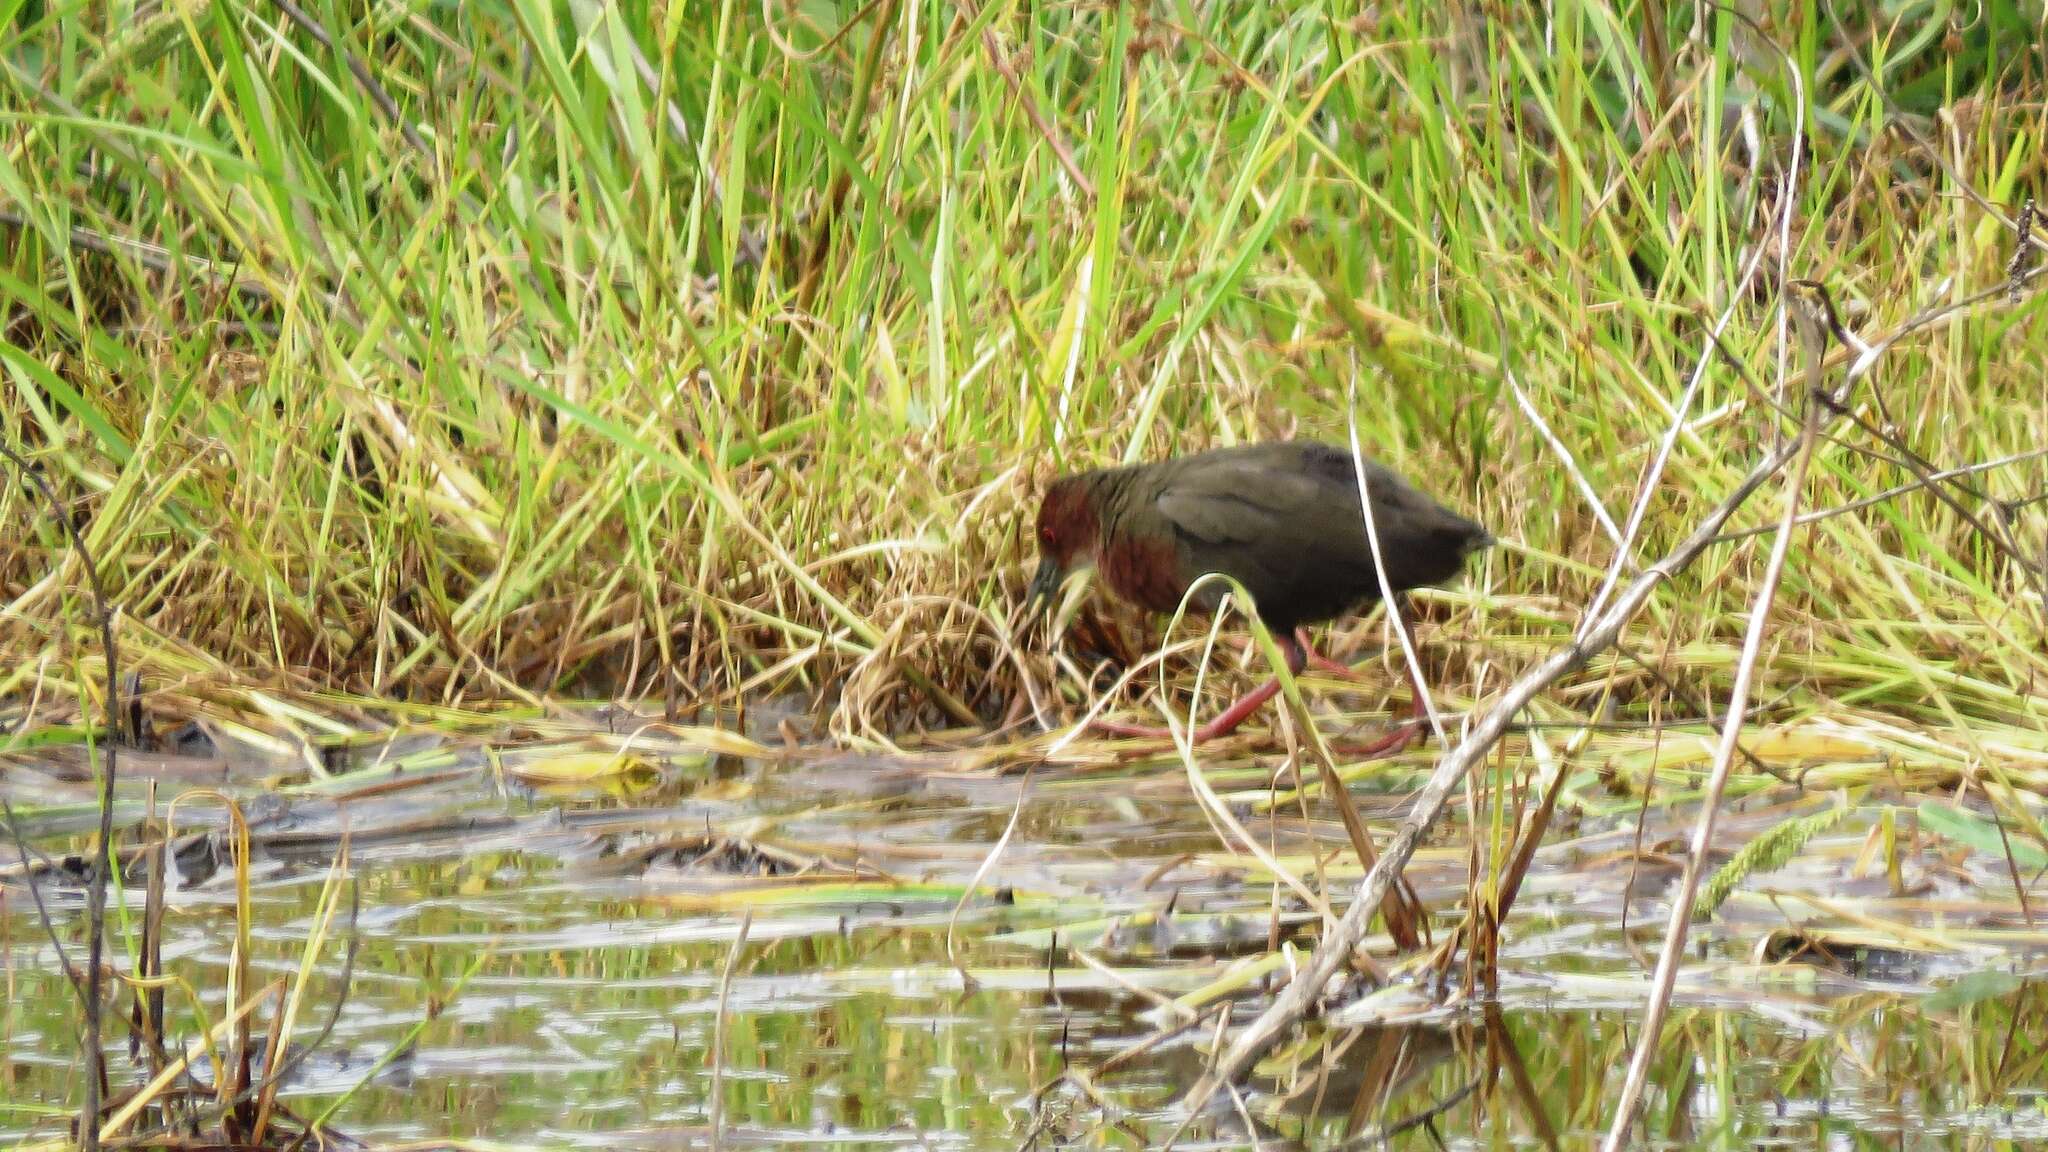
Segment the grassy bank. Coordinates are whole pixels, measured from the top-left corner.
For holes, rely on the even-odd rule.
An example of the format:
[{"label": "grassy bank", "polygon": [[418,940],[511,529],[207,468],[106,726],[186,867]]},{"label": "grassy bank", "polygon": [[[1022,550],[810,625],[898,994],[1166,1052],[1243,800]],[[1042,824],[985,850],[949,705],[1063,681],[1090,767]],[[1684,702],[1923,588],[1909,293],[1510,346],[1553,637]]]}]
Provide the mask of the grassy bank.
[{"label": "grassy bank", "polygon": [[[23,1098],[0,1122],[58,1148],[70,1114],[120,1139],[151,1099],[80,1059],[81,1104],[47,1052],[119,1041],[123,980],[155,1093],[174,1082],[184,1015],[246,1055],[266,998],[270,1036],[328,1039],[366,952],[365,986],[396,994],[357,1042],[405,1055],[474,977],[552,984],[571,1030],[621,972],[645,1005],[578,1063],[591,1081],[508,1122],[524,1132],[601,1101],[598,1124],[724,1122],[726,1024],[794,1001],[743,969],[756,904],[774,975],[899,983],[907,963],[947,995],[1003,980],[1033,997],[1087,971],[1217,1041],[1187,1090],[1236,1083],[1351,965],[1484,990],[1519,933],[1558,935],[1504,968],[1581,965],[1587,1004],[1646,1002],[1644,1015],[1583,1030],[1567,1082],[1575,1128],[1694,1092],[1707,1049],[1658,1048],[1680,958],[1719,949],[1731,988],[1804,953],[1941,955],[1915,981],[1969,971],[1910,1018],[1910,1076],[1861,1060],[1873,1098],[1949,1081],[1956,1116],[2038,1104],[2016,956],[2037,952],[2048,746],[2048,351],[2040,298],[2048,63],[2041,0],[1865,5],[1203,3],[332,4],[23,2],[0,12],[0,442],[32,482],[0,484],[0,789],[17,863],[0,866],[0,913],[61,894],[0,1033]],[[1459,586],[1420,597],[1422,659],[1454,735],[1389,763],[1018,738],[1103,690],[1089,651],[1121,643],[1080,615],[1062,648],[1018,616],[1037,494],[1056,471],[1249,439],[1357,436],[1375,454],[1501,537]],[[1017,1079],[991,1117],[1066,1084],[1109,1109],[1069,1062],[1067,1022],[1022,999],[957,1051],[992,1052]],[[905,756],[790,754],[731,733],[733,704],[811,702],[839,743],[918,745]],[[1114,945],[1121,917],[1239,918],[1236,963],[1181,963],[1170,932],[1121,968],[1076,949]],[[1710,1095],[1788,1114],[1787,1067],[1834,1067],[1825,1044],[1734,1081],[1723,1024],[1669,1030],[1721,1052]],[[223,1145],[262,1144],[286,1046],[212,1096]],[[872,1023],[903,1019],[850,997],[819,1048],[927,1072]],[[219,844],[208,866],[237,903],[167,904],[165,854]],[[1385,702],[1373,677],[1316,693],[1319,722],[1377,726]],[[718,725],[661,729],[557,702],[610,698]],[[710,1033],[684,1059],[675,990],[717,994]],[[117,745],[89,726],[132,705],[167,738]],[[407,1140],[446,1120],[428,1082],[398,1098]],[[1116,709],[1162,678],[1185,706],[1198,631]],[[615,1105],[703,1054],[709,1093],[679,1071],[656,1108]],[[774,1065],[743,1025],[732,1046],[743,1093]],[[68,1031],[66,934],[83,935],[80,1030]],[[381,1125],[369,1071],[328,1108]],[[357,835],[373,878],[367,934],[348,878]],[[228,806],[231,837],[210,837],[184,803]],[[1642,912],[1669,913],[1653,989]],[[1358,656],[1386,635],[1368,618],[1330,646]],[[308,1026],[316,972],[336,990],[327,1026]],[[545,1031],[514,1015],[491,1064]],[[2011,993],[2021,998],[1958,1029],[1947,1013]],[[1511,919],[1525,876],[1548,912]],[[163,1008],[166,947],[183,985]]]},{"label": "grassy bank", "polygon": [[[1348,434],[1510,541],[1432,611],[1462,668],[1519,667],[1569,636],[1649,486],[1624,571],[1662,554],[1796,421],[1803,356],[1777,312],[1782,277],[1819,280],[1866,339],[2003,281],[2015,240],[1997,214],[2043,186],[2040,12],[1990,5],[1975,24],[1774,1],[1749,20],[1676,6],[1263,5],[676,4],[651,10],[515,3],[458,6],[38,5],[15,9],[0,40],[0,201],[8,243],[0,434],[34,458],[85,526],[153,709],[248,708],[249,690],[330,690],[468,705],[552,693],[623,694],[692,703],[842,684],[842,719],[1002,713],[1036,486],[1056,468],[1253,438]],[[1848,707],[1907,722],[2039,731],[2042,639],[2044,352],[2038,296],[1978,304],[1916,329],[1883,354],[1814,458],[1801,508],[1862,506],[1804,527],[1784,586],[1759,697],[1772,718]],[[1625,713],[1654,719],[1724,689],[1769,535],[1721,542],[1649,604],[1626,644],[1642,660],[1597,668]],[[0,489],[0,693],[61,713],[95,676],[79,563],[21,488]],[[1738,526],[1768,525],[1786,495],[1768,488]],[[1916,473],[1977,466],[1935,497]]]}]

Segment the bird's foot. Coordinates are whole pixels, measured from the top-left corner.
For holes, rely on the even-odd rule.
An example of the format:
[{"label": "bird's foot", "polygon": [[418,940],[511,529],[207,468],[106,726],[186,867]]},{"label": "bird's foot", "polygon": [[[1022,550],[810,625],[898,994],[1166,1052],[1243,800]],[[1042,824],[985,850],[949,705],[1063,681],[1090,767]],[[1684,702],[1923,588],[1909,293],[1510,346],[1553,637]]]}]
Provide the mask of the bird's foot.
[{"label": "bird's foot", "polygon": [[[1410,719],[1394,724],[1381,734],[1363,742],[1334,741],[1329,744],[1333,753],[1355,761],[1393,756],[1426,739],[1428,731],[1427,724]],[[1122,738],[1171,742],[1175,737],[1172,729],[1099,719],[1090,726],[1090,731]],[[1229,713],[1195,729],[1189,736],[1190,746],[1197,746],[1228,734],[1237,727],[1242,718],[1226,724]]]},{"label": "bird's foot", "polygon": [[1338,743],[1333,745],[1333,751],[1362,760],[1391,756],[1426,741],[1432,730],[1432,723],[1428,705],[1418,682],[1412,694],[1407,717],[1393,724],[1380,736],[1361,744]]},{"label": "bird's foot", "polygon": [[[1175,739],[1175,730],[1163,727],[1141,725],[1115,721],[1099,720],[1090,725],[1090,731],[1118,738],[1171,742]],[[1229,734],[1236,725],[1226,728],[1213,722],[1196,728],[1189,735],[1190,746],[1198,746]]]},{"label": "bird's foot", "polygon": [[1089,732],[1121,738],[1156,741],[1172,741],[1174,734],[1173,730],[1163,727],[1141,725],[1117,721],[1098,719],[1089,725]]},{"label": "bird's foot", "polygon": [[[1212,720],[1195,728],[1189,735],[1190,745],[1199,745],[1233,732],[1250,716],[1281,690],[1278,678],[1268,681],[1240,699]],[[1171,740],[1174,734],[1171,729],[1133,725],[1115,721],[1097,720],[1092,726],[1097,732],[1133,738]],[[1297,666],[1291,670],[1298,672],[1299,656],[1295,653],[1289,652],[1290,663]]]},{"label": "bird's foot", "polygon": [[[1337,677],[1355,680],[1362,678],[1359,672],[1349,665],[1324,655],[1314,647],[1306,628],[1297,628],[1293,635],[1293,641],[1301,654],[1300,658],[1303,665]],[[1248,660],[1256,655],[1257,640],[1247,638],[1242,647],[1242,653]],[[1287,638],[1282,637],[1280,641],[1283,653],[1290,653]]]},{"label": "bird's foot", "polygon": [[1395,724],[1379,736],[1362,743],[1338,741],[1331,744],[1332,752],[1353,760],[1366,760],[1394,756],[1425,738],[1428,730],[1425,725],[1410,719]]},{"label": "bird's foot", "polygon": [[1341,678],[1355,680],[1362,678],[1355,669],[1322,653],[1315,648],[1309,636],[1306,628],[1298,628],[1295,632],[1295,639],[1305,656],[1306,665]]}]

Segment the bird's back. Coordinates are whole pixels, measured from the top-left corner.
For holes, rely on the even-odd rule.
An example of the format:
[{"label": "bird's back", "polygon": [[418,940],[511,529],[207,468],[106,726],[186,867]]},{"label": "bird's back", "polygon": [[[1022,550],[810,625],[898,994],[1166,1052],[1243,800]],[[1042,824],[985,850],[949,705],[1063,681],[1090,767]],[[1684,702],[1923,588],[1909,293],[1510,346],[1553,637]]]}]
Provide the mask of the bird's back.
[{"label": "bird's back", "polygon": [[[1119,494],[1103,532],[1110,553],[1123,541],[1122,555],[1104,555],[1104,573],[1114,591],[1148,607],[1169,611],[1193,580],[1210,571],[1229,575],[1247,588],[1268,625],[1277,629],[1327,619],[1377,600],[1382,594],[1358,494],[1358,477],[1349,450],[1311,441],[1284,441],[1225,448],[1109,473]],[[1446,580],[1458,573],[1467,554],[1491,541],[1484,529],[1417,490],[1396,474],[1367,459],[1363,465],[1388,585],[1397,592]],[[1198,593],[1197,608],[1213,609],[1223,590]]]}]

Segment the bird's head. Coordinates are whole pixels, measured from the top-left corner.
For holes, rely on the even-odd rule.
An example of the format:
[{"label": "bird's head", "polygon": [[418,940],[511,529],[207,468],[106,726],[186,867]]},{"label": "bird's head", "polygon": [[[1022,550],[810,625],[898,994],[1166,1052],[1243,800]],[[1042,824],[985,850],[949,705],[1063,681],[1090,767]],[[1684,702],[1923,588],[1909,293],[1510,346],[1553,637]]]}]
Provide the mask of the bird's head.
[{"label": "bird's head", "polygon": [[1099,520],[1089,473],[1063,477],[1050,484],[1041,502],[1036,521],[1036,535],[1041,560],[1030,587],[1026,611],[1047,609],[1063,578],[1074,569],[1093,562],[1098,540]]}]

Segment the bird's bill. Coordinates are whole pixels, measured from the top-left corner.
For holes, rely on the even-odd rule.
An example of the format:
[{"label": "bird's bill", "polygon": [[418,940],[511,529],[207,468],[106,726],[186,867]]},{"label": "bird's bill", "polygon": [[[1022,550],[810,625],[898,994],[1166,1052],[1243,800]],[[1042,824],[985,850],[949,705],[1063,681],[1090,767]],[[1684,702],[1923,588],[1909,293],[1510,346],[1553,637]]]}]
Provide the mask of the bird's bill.
[{"label": "bird's bill", "polygon": [[1026,603],[1026,616],[1040,615],[1050,610],[1064,574],[1058,563],[1048,556],[1042,560],[1029,587]]}]

